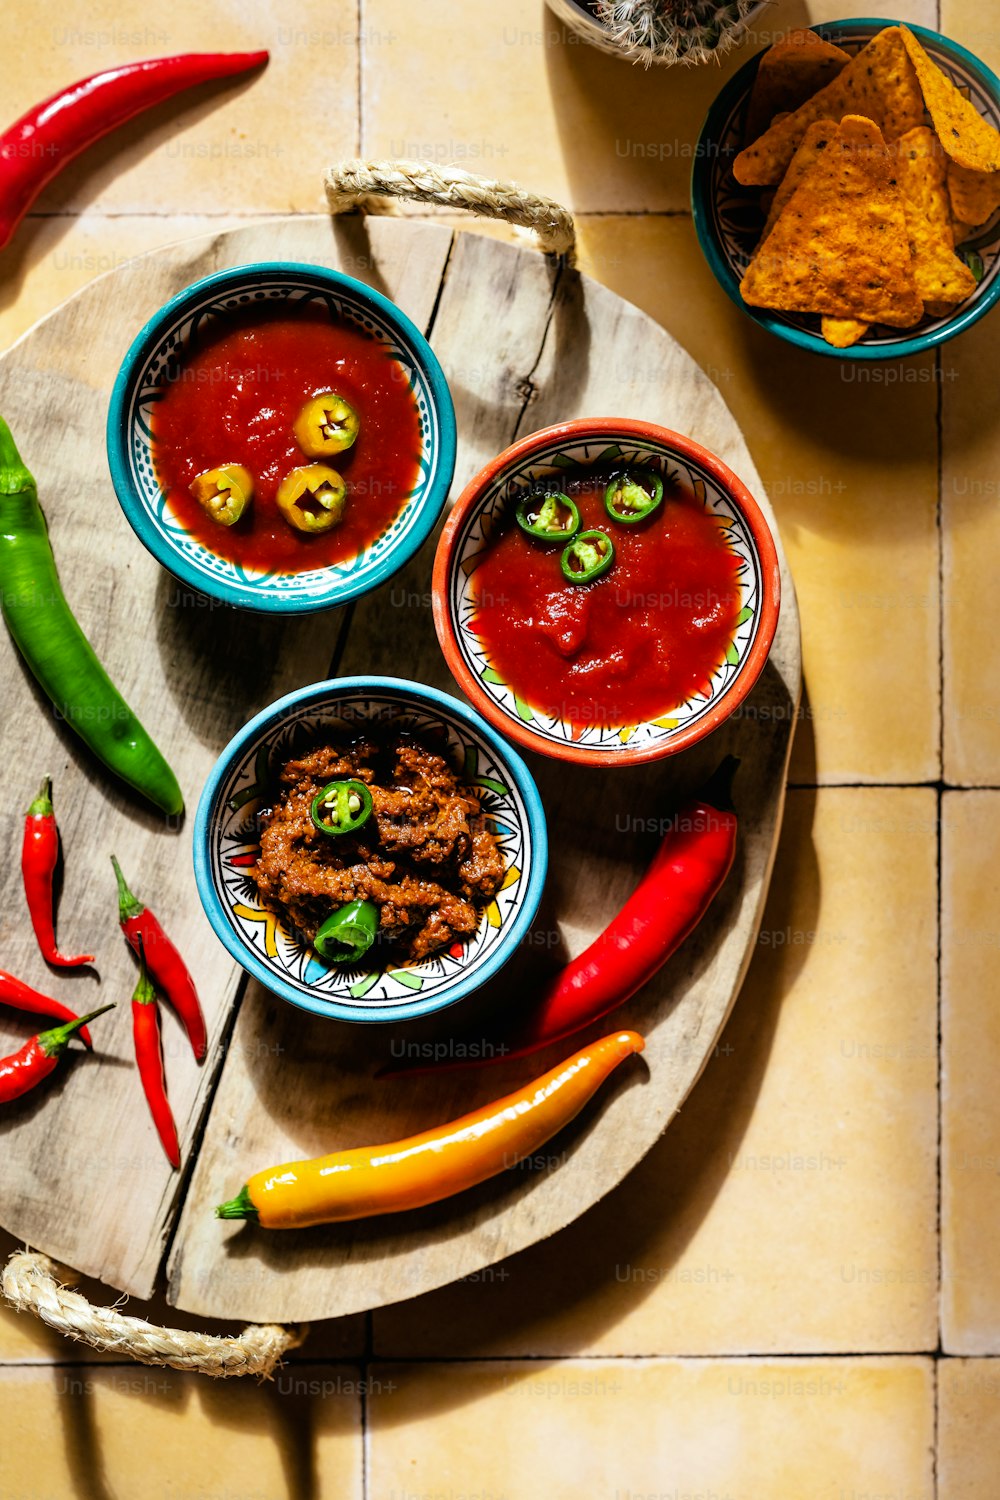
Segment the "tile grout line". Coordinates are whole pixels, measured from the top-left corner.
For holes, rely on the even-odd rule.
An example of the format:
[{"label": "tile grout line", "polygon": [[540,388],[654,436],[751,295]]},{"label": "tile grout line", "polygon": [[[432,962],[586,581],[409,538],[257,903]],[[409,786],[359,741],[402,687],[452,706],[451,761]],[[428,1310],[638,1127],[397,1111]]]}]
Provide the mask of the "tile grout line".
[{"label": "tile grout line", "polygon": [[[943,1129],[942,1072],[943,993],[942,974],[943,927],[942,922],[942,870],[944,796],[946,787],[945,738],[945,687],[944,620],[945,614],[943,482],[943,352],[939,346],[935,354],[936,397],[935,422],[937,465],[936,508],[935,512],[938,576],[938,756],[940,783],[936,797],[936,952],[935,956],[936,1006],[936,1243],[937,1277],[936,1316],[938,1351],[932,1375],[933,1423],[931,1446],[932,1493],[936,1498],[939,1493],[940,1377],[939,1363],[942,1353],[943,1249]],[[938,0],[938,26],[940,22],[940,4]]]},{"label": "tile grout line", "polygon": [[[367,1391],[367,1373],[373,1367],[394,1365],[419,1366],[533,1364],[597,1365],[601,1364],[666,1365],[683,1362],[692,1364],[794,1362],[804,1364],[835,1361],[891,1361],[918,1359],[930,1361],[934,1366],[958,1358],[997,1363],[1000,1368],[1000,1354],[938,1357],[938,1350],[916,1348],[885,1351],[874,1350],[742,1353],[738,1352],[653,1354],[578,1354],[559,1352],[533,1354],[415,1355],[384,1353],[377,1357],[344,1355],[282,1359],[282,1368],[309,1367],[332,1369],[348,1367],[362,1371],[362,1395]],[[0,1360],[0,1370],[97,1370],[136,1369],[136,1361],[129,1359],[74,1359],[54,1360],[38,1359]]]}]

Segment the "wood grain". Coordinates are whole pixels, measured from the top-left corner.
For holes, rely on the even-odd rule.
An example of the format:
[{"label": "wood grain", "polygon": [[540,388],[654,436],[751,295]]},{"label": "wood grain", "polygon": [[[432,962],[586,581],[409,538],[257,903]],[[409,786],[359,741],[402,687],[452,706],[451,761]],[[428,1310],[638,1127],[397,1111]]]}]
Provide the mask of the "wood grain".
[{"label": "wood grain", "polygon": [[[473,1272],[563,1227],[617,1183],[668,1125],[713,1049],[753,949],[776,842],[801,678],[795,593],[782,558],[784,605],[771,659],[747,706],[703,748],[662,764],[607,773],[529,757],[547,806],[552,874],[532,935],[501,975],[470,1004],[403,1029],[320,1021],[283,1004],[255,983],[246,986],[203,919],[191,872],[189,823],[174,831],[113,791],[78,746],[62,736],[6,641],[0,649],[0,676],[9,715],[0,826],[12,849],[20,839],[20,814],[43,771],[54,771],[68,870],[59,926],[68,944],[101,939],[101,989],[124,1003],[100,1032],[102,1060],[80,1059],[53,1090],[7,1115],[0,1218],[15,1235],[120,1289],[148,1297],[169,1238],[169,1298],[193,1314],[264,1321],[327,1317],[404,1298]],[[606,290],[530,251],[409,219],[294,219],[203,238],[143,257],[87,288],[0,359],[0,404],[39,479],[67,592],[107,664],[176,767],[191,805],[219,748],[254,711],[284,691],[334,670],[411,676],[455,691],[432,633],[428,588],[433,542],[395,580],[344,617],[334,613],[290,624],[198,607],[140,548],[119,511],[107,476],[102,432],[110,380],[135,329],[169,294],[212,269],[269,257],[335,264],[393,297],[430,336],[455,393],[460,438],[455,490],[513,437],[561,418],[588,415],[646,416],[692,434],[733,465],[774,521],[740,432],[715,388],[659,326]],[[550,1064],[551,1054],[467,1076],[378,1084],[371,1074],[405,1048],[448,1047],[459,1019],[463,1033],[497,1009],[515,1006],[539,973],[586,945],[634,883],[658,841],[657,822],[730,749],[742,757],[737,796],[742,831],[737,866],[707,921],[659,977],[617,1017],[648,1035],[646,1058],[627,1067],[540,1162],[417,1215],[282,1236],[213,1220],[211,1207],[267,1162],[405,1134],[468,1109]],[[213,1040],[209,1063],[197,1071],[172,1020],[165,1031],[171,1094],[193,1166],[183,1194],[159,1154],[130,1060],[131,964],[118,937],[107,856],[112,847],[182,944],[200,982]],[[16,864],[5,871],[0,923],[6,966],[48,983],[27,932]],[[79,975],[51,981],[62,998],[82,1005],[99,993],[95,981]]]}]

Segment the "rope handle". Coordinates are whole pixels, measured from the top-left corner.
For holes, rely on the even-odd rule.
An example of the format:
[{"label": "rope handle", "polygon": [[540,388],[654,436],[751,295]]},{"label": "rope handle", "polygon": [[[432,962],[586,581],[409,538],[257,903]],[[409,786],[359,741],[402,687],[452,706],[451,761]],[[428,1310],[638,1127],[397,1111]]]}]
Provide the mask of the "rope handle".
[{"label": "rope handle", "polygon": [[122,1313],[113,1307],[97,1307],[60,1280],[61,1269],[46,1255],[28,1250],[12,1254],[4,1267],[1,1285],[4,1298],[16,1311],[29,1311],[52,1329],[103,1352],[120,1354],[147,1365],[164,1365],[217,1378],[250,1375],[268,1378],[285,1353],[301,1344],[307,1328],[278,1325],[250,1325],[237,1336],[223,1336],[165,1328]]},{"label": "rope handle", "polygon": [[490,179],[459,167],[412,160],[380,161],[356,159],[337,163],[326,171],[324,182],[330,213],[340,214],[356,206],[368,195],[402,198],[469,210],[482,216],[504,220],[534,231],[541,249],[553,255],[571,255],[575,239],[574,216],[556,201],[524,190],[512,182]]}]

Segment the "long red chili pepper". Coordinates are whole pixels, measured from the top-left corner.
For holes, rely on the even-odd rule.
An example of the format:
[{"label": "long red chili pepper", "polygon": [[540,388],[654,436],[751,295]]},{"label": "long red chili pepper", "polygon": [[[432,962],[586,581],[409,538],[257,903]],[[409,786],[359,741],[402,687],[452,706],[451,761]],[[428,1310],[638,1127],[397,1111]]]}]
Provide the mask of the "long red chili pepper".
[{"label": "long red chili pepper", "polygon": [[702,919],[733,865],[738,822],[729,805],[729,787],[738,762],[729,756],[707,786],[672,817],[658,851],[632,895],[598,938],[553,978],[527,1020],[507,1037],[499,1036],[494,1044],[468,1049],[465,1057],[433,1065],[388,1067],[381,1072],[395,1076],[434,1073],[506,1061],[525,1055],[577,1032],[622,1005],[656,974]]},{"label": "long red chili pepper", "polygon": [[204,1058],[207,1048],[207,1037],[204,1019],[193,979],[176,947],[167,936],[155,915],[134,896],[127,884],[116,858],[111,856],[118,885],[119,919],[122,930],[134,952],[140,953],[140,941],[144,946],[149,969],[155,981],[179,1015],[195,1055],[199,1061]]},{"label": "long red chili pepper", "polygon": [[6,1103],[26,1093],[53,1071],[73,1034],[82,1031],[85,1024],[114,1007],[112,1002],[64,1025],[33,1036],[16,1052],[0,1060],[0,1103]]},{"label": "long red chili pepper", "polygon": [[142,112],[193,86],[247,72],[268,60],[266,50],[247,53],[177,55],[113,67],[76,82],[29,110],[0,136],[0,249],[8,244],[16,228],[37,196],[65,165],[92,144]]},{"label": "long red chili pepper", "polygon": [[57,950],[54,929],[53,900],[53,881],[59,853],[59,838],[52,802],[51,779],[46,777],[26,813],[22,849],[22,877],[32,924],[42,955],[50,964],[60,967],[73,967],[94,962],[94,954],[83,954],[68,957]]},{"label": "long red chili pepper", "polygon": [[172,1166],[177,1169],[180,1164],[179,1144],[175,1121],[166,1093],[159,1011],[154,987],[149,977],[142,938],[139,939],[140,973],[132,998],[133,1032],[136,1059],[146,1099],[163,1148]]},{"label": "long red chili pepper", "polygon": [[[77,1014],[60,1002],[35,990],[19,979],[4,971],[0,971],[0,1003],[22,1011],[68,1022],[78,1021]],[[88,1049],[93,1045],[88,1028],[84,1024],[79,1031],[79,1037]]]}]

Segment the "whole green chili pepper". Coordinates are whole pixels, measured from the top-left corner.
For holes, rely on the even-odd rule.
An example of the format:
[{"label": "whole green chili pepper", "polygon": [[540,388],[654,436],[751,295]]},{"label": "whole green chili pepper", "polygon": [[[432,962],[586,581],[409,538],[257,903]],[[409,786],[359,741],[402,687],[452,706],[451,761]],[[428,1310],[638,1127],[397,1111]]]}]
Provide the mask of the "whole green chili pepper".
[{"label": "whole green chili pepper", "polygon": [[169,815],[183,811],[183,798],[175,776],[145,730],[110,681],[73,614],[62,591],[34,478],[23,464],[7,424],[0,417],[0,607],[9,630],[24,659],[59,714],[109,769]]},{"label": "whole green chili pepper", "polygon": [[379,923],[378,908],[370,901],[356,900],[336,910],[325,920],[317,932],[313,945],[318,953],[328,961],[347,962],[360,959],[374,943]]}]

